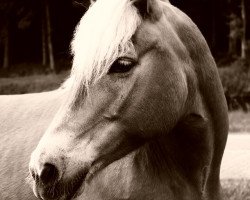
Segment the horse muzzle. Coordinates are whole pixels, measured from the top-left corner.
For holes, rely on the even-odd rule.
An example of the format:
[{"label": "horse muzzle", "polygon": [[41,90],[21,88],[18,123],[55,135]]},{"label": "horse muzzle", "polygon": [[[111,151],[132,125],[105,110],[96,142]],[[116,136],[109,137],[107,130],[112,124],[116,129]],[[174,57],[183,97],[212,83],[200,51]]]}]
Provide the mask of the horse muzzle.
[{"label": "horse muzzle", "polygon": [[58,173],[55,168],[47,164],[42,171],[40,175],[32,173],[33,185],[33,191],[35,196],[40,199],[47,200],[68,200],[73,199],[78,196],[83,192],[84,188],[84,184],[87,173],[81,173],[77,174],[74,178],[65,181],[57,179],[58,177]]},{"label": "horse muzzle", "polygon": [[84,184],[87,173],[87,170],[83,170],[75,175],[74,174],[73,178],[68,179],[64,179],[63,174],[63,173],[59,167],[54,164],[50,163],[45,163],[45,164],[40,165],[39,170],[30,166],[30,176],[32,180],[32,185],[34,194],[37,198],[45,200],[69,200],[74,198],[83,192]]}]

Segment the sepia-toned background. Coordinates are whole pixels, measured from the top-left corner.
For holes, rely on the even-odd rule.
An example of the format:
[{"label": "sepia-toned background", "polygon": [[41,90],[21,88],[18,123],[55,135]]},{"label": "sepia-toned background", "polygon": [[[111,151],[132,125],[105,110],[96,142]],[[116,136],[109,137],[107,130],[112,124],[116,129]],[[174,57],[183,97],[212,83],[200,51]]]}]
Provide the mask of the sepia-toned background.
[{"label": "sepia-toned background", "polygon": [[[45,91],[54,89],[60,86],[67,76],[71,67],[70,43],[74,29],[81,17],[87,9],[89,5],[89,0],[0,0],[0,94],[20,94]],[[198,26],[206,39],[210,47],[217,64],[223,85],[229,108],[230,134],[250,134],[250,19],[250,0],[171,0],[171,3],[179,8],[189,15]],[[230,180],[226,179],[223,186],[227,199],[244,200],[250,199],[250,183],[247,179],[241,180]]]}]

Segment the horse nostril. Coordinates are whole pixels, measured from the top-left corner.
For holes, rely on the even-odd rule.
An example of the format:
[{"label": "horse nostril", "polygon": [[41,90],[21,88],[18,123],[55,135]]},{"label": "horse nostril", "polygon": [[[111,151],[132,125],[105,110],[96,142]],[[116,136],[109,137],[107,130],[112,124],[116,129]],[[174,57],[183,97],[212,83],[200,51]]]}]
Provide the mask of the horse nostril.
[{"label": "horse nostril", "polygon": [[59,172],[55,165],[49,163],[45,163],[41,171],[40,177],[39,177],[42,184],[46,185],[51,184],[57,181],[57,180],[59,176]]},{"label": "horse nostril", "polygon": [[35,180],[35,176],[36,176],[34,171],[32,169],[31,174],[33,179]]},{"label": "horse nostril", "polygon": [[37,181],[38,179],[38,175],[36,175],[35,171],[32,169],[30,169],[30,173],[33,179],[33,180]]}]

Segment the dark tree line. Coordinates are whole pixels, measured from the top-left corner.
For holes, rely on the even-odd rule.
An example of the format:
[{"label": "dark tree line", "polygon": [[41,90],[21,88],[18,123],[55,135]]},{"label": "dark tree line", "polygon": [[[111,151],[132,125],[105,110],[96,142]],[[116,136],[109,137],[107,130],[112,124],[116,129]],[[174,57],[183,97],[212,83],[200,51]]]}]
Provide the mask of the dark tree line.
[{"label": "dark tree line", "polygon": [[86,3],[75,3],[70,0],[0,0],[0,68],[8,69],[13,64],[20,62],[39,62],[44,66],[49,67],[51,71],[55,71],[55,60],[60,53],[63,56],[68,55],[70,39],[72,35],[73,29],[80,17],[85,11],[88,4]]},{"label": "dark tree line", "polygon": [[197,24],[203,33],[207,40],[215,56],[236,56],[241,57],[245,59],[247,57],[248,51],[249,42],[248,41],[250,37],[249,24],[250,26],[250,1],[246,0],[191,0],[187,1],[181,0],[172,0],[173,4],[174,3],[188,14]]},{"label": "dark tree line", "polygon": [[[35,62],[47,67],[52,71],[56,70],[55,62],[60,59],[69,59],[69,47],[74,27],[88,6],[90,0],[0,0],[0,68],[8,68],[12,65],[22,62]],[[250,2],[247,0],[174,0],[170,1],[185,12],[194,20],[201,30],[206,38],[211,48],[214,55],[219,58],[227,56],[247,58],[248,54],[250,34],[249,26],[250,20]]]}]

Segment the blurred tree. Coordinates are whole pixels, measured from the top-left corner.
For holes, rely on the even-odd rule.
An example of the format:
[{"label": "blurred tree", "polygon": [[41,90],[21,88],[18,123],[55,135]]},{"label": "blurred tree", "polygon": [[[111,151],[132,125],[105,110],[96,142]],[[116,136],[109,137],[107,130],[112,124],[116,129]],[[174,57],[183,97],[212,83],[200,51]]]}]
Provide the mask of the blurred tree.
[{"label": "blurred tree", "polygon": [[[11,44],[10,45],[11,38],[11,28],[14,24],[18,24],[18,28],[24,29],[30,26],[32,18],[34,13],[40,13],[42,24],[41,30],[42,40],[42,54],[43,59],[42,64],[46,65],[48,61],[49,66],[52,71],[55,71],[54,56],[53,52],[52,33],[51,26],[50,9],[49,0],[44,0],[36,1],[36,3],[32,0],[0,0],[0,38],[2,42],[3,46],[3,68],[7,69],[10,65],[10,52]],[[31,6],[35,4],[40,5],[40,9],[36,6]],[[35,11],[34,7],[36,7]]]},{"label": "blurred tree", "polygon": [[246,5],[246,1],[244,0],[229,0],[230,5],[231,3],[230,15],[230,19],[229,26],[230,30],[229,35],[229,54],[234,57],[238,55],[243,59],[246,59],[247,55],[247,48],[248,50],[247,43],[247,18]]},{"label": "blurred tree", "polygon": [[50,11],[49,1],[47,0],[43,0],[42,4],[43,9],[42,9],[44,14],[42,16],[42,32],[41,30],[42,36],[42,63],[44,66],[48,63],[46,62],[49,61],[49,66],[51,71],[55,72],[55,65],[53,49],[52,36],[51,22]]},{"label": "blurred tree", "polygon": [[241,11],[242,27],[241,42],[241,57],[242,59],[246,59],[247,50],[247,46],[246,31],[247,22],[246,21],[246,11],[245,0],[241,0]]},{"label": "blurred tree", "polygon": [[15,7],[14,5],[14,1],[2,0],[0,0],[0,38],[2,42],[3,46],[3,62],[2,64],[4,69],[6,69],[9,67],[10,63],[10,23],[11,16],[10,18],[11,13]]},{"label": "blurred tree", "polygon": [[10,63],[10,29],[9,31],[10,27],[9,22],[10,21],[6,20],[2,23],[3,27],[2,25],[1,37],[3,45],[3,68],[6,69],[9,67]]},{"label": "blurred tree", "polygon": [[212,40],[211,38],[211,48],[214,49],[215,49],[216,45],[216,29],[217,31],[216,26],[216,13],[217,5],[215,0],[212,0],[211,3],[211,7],[212,7],[211,11],[212,17],[211,16],[212,20],[212,28],[211,32],[212,31],[211,36]]},{"label": "blurred tree", "polygon": [[240,39],[241,39],[242,35],[242,24],[241,20],[235,13],[231,13],[229,19],[230,20],[229,23],[229,55],[233,57],[237,57],[238,52],[237,51],[237,44]]},{"label": "blurred tree", "polygon": [[42,16],[41,22],[42,28],[41,26],[42,32],[42,65],[45,66],[46,66],[47,62],[47,45],[46,38],[47,40],[46,31],[46,25],[44,17]]},{"label": "blurred tree", "polygon": [[27,9],[25,9],[31,0],[0,0],[0,40],[2,41],[3,45],[3,62],[2,64],[4,69],[6,69],[10,67],[11,62],[10,58],[11,50],[11,44],[10,42],[11,40],[13,24],[16,23],[21,27],[19,28],[23,28],[29,24],[29,19],[30,15],[27,15]]}]

